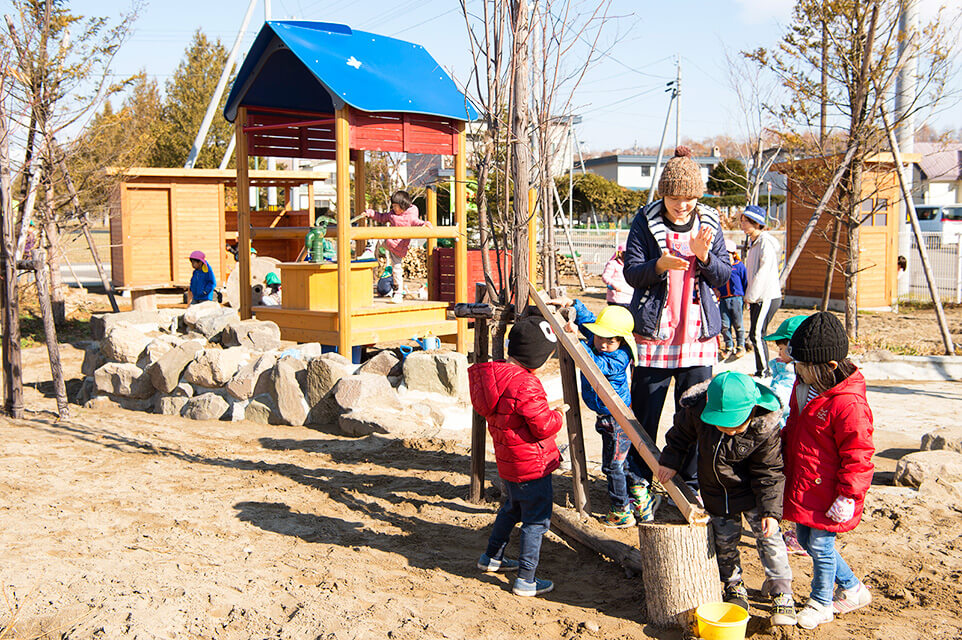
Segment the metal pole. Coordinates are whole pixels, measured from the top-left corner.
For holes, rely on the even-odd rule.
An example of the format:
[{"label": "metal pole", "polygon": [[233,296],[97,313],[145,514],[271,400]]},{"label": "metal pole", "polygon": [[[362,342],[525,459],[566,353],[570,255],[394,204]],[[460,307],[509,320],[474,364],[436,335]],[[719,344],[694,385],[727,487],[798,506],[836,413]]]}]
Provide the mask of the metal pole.
[{"label": "metal pole", "polygon": [[572,135],[573,123],[573,118],[569,118],[567,135],[568,139],[569,165],[569,185],[568,198],[569,220],[569,225],[573,227],[573,179],[574,159]]},{"label": "metal pole", "polygon": [[956,296],[955,300],[956,304],[962,303],[962,236],[958,235],[956,237]]},{"label": "metal pole", "polygon": [[676,92],[673,90],[671,95],[661,138],[655,167],[652,175],[652,179],[647,200],[647,205],[653,201],[654,197],[656,181],[658,176],[658,171],[663,155],[665,138],[672,111],[673,102],[677,96]]},{"label": "metal pole", "polygon": [[206,140],[207,134],[215,112],[219,104],[237,56],[244,35],[252,15],[257,0],[251,0],[243,21],[222,72],[196,137],[184,166],[189,169],[194,167],[201,148]]},{"label": "metal pole", "polygon": [[680,145],[680,105],[681,83],[681,77],[680,54],[677,59],[675,94],[676,136],[675,144],[676,148]]}]

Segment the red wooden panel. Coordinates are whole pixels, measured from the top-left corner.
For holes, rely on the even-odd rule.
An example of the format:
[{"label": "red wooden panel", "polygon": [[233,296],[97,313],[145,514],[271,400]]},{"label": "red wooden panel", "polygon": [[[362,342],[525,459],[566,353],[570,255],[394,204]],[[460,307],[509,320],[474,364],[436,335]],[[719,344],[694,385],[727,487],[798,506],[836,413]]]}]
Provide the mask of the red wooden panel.
[{"label": "red wooden panel", "polygon": [[[320,159],[334,159],[334,125],[326,120],[332,118],[332,114],[305,114],[297,113],[289,114],[249,112],[245,130],[248,137],[249,154],[262,156],[293,157]],[[256,127],[265,127],[260,132]],[[278,125],[289,125],[278,129]]]}]

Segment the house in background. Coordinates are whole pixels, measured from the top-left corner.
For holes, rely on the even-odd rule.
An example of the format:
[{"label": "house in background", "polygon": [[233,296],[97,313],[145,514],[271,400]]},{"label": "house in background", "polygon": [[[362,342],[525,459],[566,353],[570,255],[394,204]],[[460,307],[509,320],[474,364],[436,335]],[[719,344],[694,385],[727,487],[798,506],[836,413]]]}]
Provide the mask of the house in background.
[{"label": "house in background", "polygon": [[[629,155],[619,154],[596,157],[584,160],[583,165],[584,170],[601,176],[622,186],[634,190],[646,190],[651,187],[653,173],[655,188],[665,163],[671,156],[666,154],[662,159],[661,166],[656,170],[657,155]],[[703,180],[707,183],[710,170],[722,161],[721,155],[716,149],[712,156],[693,157],[692,159],[700,166]],[[577,169],[582,168],[580,163]]]},{"label": "house in background", "polygon": [[915,203],[941,205],[962,203],[962,143],[931,143],[915,142],[913,151],[922,157],[914,166],[913,194]]}]

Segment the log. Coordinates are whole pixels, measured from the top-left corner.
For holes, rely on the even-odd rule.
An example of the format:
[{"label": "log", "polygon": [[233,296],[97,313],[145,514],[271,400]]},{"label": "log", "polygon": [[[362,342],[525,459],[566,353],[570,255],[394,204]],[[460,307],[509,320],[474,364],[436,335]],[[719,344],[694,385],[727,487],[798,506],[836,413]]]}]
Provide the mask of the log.
[{"label": "log", "polygon": [[648,620],[653,626],[693,628],[695,607],[707,602],[719,602],[722,598],[721,587],[713,543],[710,538],[707,523],[685,524],[639,523],[638,527],[642,577],[645,589],[645,598]]},{"label": "log", "polygon": [[578,512],[554,505],[551,518],[551,526],[564,536],[586,546],[604,556],[635,572],[641,572],[643,568],[642,554],[638,549],[616,540],[599,535],[591,530],[584,524],[583,519]]},{"label": "log", "polygon": [[60,357],[51,298],[49,288],[49,270],[44,250],[35,250],[31,253],[34,269],[40,307],[43,319],[45,338],[57,402],[59,418],[64,419],[69,417],[69,409]]}]

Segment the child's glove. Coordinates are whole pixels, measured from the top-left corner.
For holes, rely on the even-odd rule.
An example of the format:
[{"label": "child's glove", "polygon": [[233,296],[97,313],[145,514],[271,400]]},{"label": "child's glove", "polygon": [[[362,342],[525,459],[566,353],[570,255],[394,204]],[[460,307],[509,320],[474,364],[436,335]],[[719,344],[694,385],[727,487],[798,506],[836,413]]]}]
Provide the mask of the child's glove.
[{"label": "child's glove", "polygon": [[826,512],[826,516],[838,523],[843,523],[848,521],[854,516],[855,506],[855,500],[841,496],[838,496],[829,510]]}]

